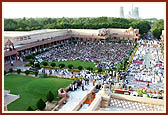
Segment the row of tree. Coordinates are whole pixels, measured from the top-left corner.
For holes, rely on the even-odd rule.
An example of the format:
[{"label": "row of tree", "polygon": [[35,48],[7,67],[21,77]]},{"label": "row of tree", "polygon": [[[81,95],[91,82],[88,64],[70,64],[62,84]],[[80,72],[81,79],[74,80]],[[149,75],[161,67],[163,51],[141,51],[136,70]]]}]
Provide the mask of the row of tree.
[{"label": "row of tree", "polygon": [[162,30],[164,30],[164,20],[162,19],[157,21],[153,24],[152,29],[154,37],[158,38],[159,40],[162,33]]},{"label": "row of tree", "polygon": [[150,28],[150,23],[148,20],[140,19],[129,19],[123,18],[105,17],[101,17],[91,18],[87,17],[79,18],[68,18],[62,17],[64,18],[26,18],[8,19],[4,19],[4,30],[7,31],[28,31],[40,29],[91,29],[110,28],[122,28],[126,29],[132,26],[132,27],[140,29],[140,34],[143,35],[143,34],[148,32]]}]

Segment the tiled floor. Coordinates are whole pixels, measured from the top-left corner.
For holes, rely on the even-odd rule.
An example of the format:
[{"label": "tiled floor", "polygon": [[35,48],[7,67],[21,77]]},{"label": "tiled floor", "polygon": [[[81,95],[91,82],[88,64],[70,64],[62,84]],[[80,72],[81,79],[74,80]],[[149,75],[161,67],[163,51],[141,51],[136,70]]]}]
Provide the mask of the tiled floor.
[{"label": "tiled floor", "polygon": [[164,110],[164,106],[154,105],[147,104],[143,103],[130,101],[124,100],[113,98],[111,98],[110,108],[109,106],[108,109],[102,108],[100,109],[101,111],[106,110],[104,111],[111,110],[115,111],[120,110],[124,110],[131,111],[129,110],[134,111],[162,111]]}]

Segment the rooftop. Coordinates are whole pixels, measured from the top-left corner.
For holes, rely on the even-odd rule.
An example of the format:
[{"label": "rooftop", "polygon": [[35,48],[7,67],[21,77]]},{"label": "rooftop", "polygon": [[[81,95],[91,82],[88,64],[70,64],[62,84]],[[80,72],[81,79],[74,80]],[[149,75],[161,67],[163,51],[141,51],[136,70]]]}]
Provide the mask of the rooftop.
[{"label": "rooftop", "polygon": [[27,31],[4,31],[4,36],[7,37],[16,37],[29,35],[36,34],[44,33],[49,32],[60,31],[64,29],[41,29],[43,30],[39,30]]}]

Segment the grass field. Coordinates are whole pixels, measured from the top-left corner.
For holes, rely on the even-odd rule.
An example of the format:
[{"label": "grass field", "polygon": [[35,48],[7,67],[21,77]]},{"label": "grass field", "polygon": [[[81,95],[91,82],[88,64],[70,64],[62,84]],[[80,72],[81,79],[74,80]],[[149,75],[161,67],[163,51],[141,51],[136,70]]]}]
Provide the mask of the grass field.
[{"label": "grass field", "polygon": [[[66,65],[64,66],[68,67],[69,64],[72,64],[75,69],[77,69],[79,65],[80,66],[83,66],[84,68],[93,67],[91,68],[96,69],[95,65],[97,65],[92,62],[86,62],[78,60],[72,60],[70,61],[59,61],[61,62],[55,61],[56,65],[57,66],[62,63]],[[50,65],[52,62],[49,63],[49,64]]]},{"label": "grass field", "polygon": [[35,78],[22,75],[14,74],[9,74],[11,75],[6,75],[4,79],[4,89],[6,90],[10,90],[11,92],[9,93],[13,94],[18,95],[21,97],[12,103],[8,105],[8,110],[11,111],[23,111],[25,110],[30,106],[35,109],[37,101],[41,98],[45,101],[46,101],[46,96],[49,91],[52,91],[55,96],[55,100],[59,100],[59,98],[56,98],[58,92],[57,92],[59,88],[63,88],[67,87],[71,82],[72,84],[72,80],[63,79],[49,78]]}]

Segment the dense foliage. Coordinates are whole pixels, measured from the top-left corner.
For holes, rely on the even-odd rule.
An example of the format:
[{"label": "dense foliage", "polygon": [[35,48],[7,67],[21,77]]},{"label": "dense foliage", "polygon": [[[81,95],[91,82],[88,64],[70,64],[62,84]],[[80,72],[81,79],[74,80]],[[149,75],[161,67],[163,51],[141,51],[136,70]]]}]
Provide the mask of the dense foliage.
[{"label": "dense foliage", "polygon": [[45,102],[41,99],[37,102],[37,104],[36,105],[39,110],[44,110],[44,109],[46,106]]},{"label": "dense foliage", "polygon": [[49,102],[52,102],[54,99],[54,94],[50,91],[49,91],[46,97]]},{"label": "dense foliage", "polygon": [[158,38],[159,40],[162,33],[162,30],[164,30],[164,20],[160,19],[162,20],[159,20],[154,23],[152,28],[154,37]]},{"label": "dense foliage", "polygon": [[21,69],[17,69],[17,73],[20,74],[21,73]]},{"label": "dense foliage", "polygon": [[34,111],[30,105],[27,109],[27,111]]},{"label": "dense foliage", "polygon": [[4,19],[4,30],[7,31],[28,31],[40,29],[91,29],[110,28],[124,28],[126,29],[132,26],[135,28],[139,28],[140,30],[140,34],[143,35],[143,34],[148,32],[150,28],[150,24],[149,20],[139,19],[140,20],[132,19],[121,18],[107,17],[99,17],[91,18],[87,17],[79,18],[68,18],[62,17],[64,18],[26,18],[8,19]]}]

